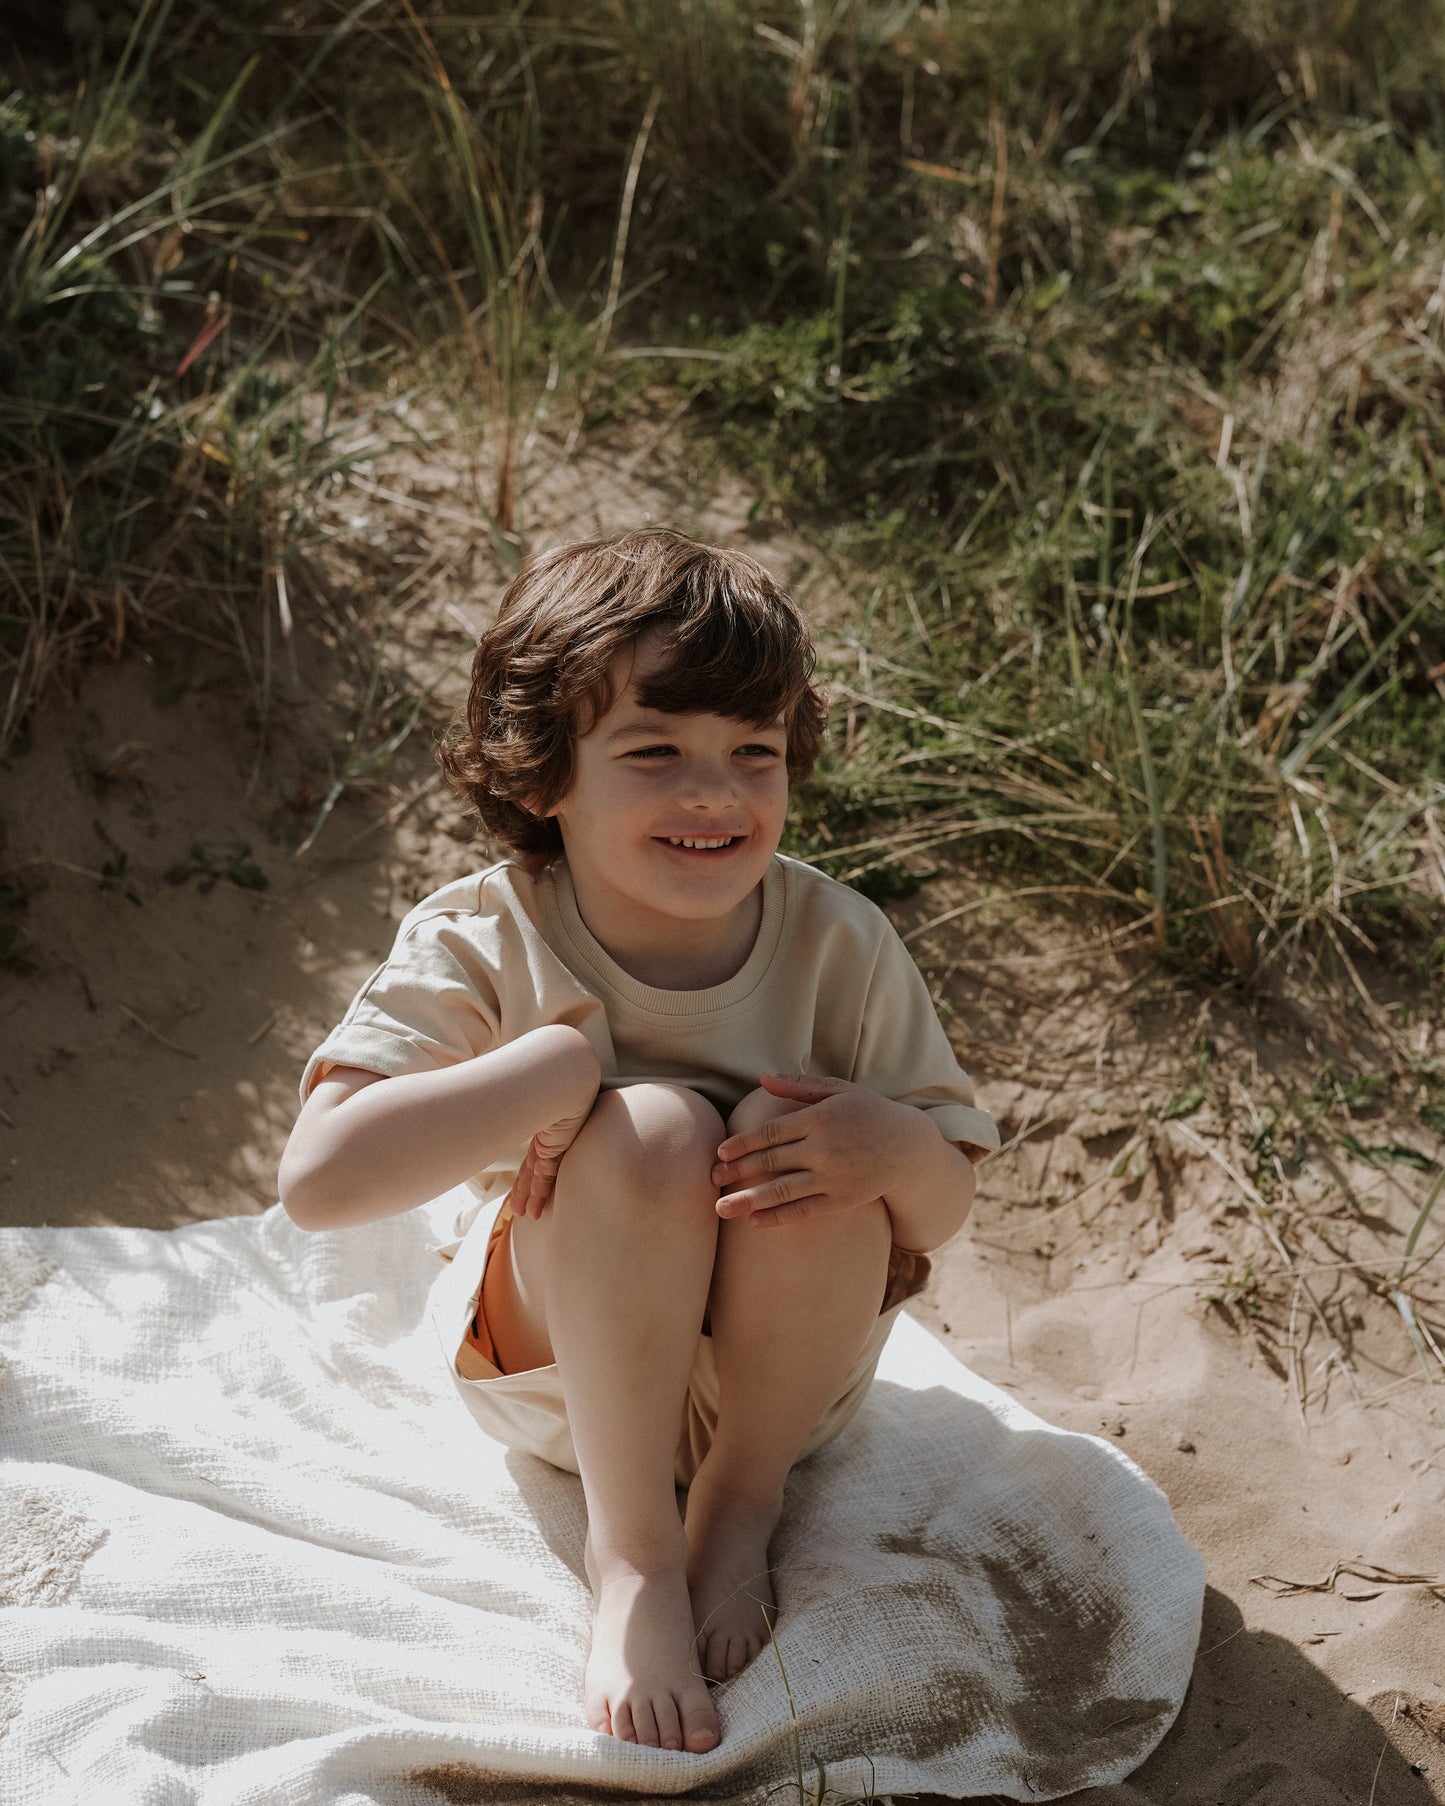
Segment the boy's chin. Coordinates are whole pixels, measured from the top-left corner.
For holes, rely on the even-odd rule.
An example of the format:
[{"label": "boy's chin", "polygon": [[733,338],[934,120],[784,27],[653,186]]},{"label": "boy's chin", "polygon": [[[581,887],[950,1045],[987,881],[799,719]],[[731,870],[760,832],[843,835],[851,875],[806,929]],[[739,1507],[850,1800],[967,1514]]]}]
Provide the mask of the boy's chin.
[{"label": "boy's chin", "polygon": [[761,881],[761,874],[756,872],[735,872],[725,882],[720,875],[711,882],[687,881],[685,875],[682,881],[651,886],[639,894],[637,900],[664,913],[702,919],[726,915],[756,891]]},{"label": "boy's chin", "polygon": [[683,861],[663,858],[663,869],[639,889],[638,901],[662,909],[667,913],[679,913],[700,919],[727,913],[755,891],[762,880],[773,856],[770,852],[766,857],[736,858],[711,870],[699,860],[691,869]]}]

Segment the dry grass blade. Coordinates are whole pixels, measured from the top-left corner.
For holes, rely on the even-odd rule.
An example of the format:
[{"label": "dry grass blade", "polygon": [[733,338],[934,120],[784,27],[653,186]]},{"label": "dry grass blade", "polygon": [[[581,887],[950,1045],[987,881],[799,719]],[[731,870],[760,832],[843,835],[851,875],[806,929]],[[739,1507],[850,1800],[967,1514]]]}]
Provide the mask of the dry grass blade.
[{"label": "dry grass blade", "polygon": [[127,1005],[121,1003],[116,1006],[123,1015],[159,1044],[169,1050],[192,1061],[200,1060],[199,1055],[168,1038]]},{"label": "dry grass blade", "polygon": [[614,320],[620,304],[621,286],[638,180],[663,94],[660,87],[654,86],[634,142],[623,186],[606,300],[595,324],[596,337],[592,353],[592,366],[584,382],[577,408],[578,417],[567,438],[563,456],[570,457],[580,435],[598,370],[605,355]]},{"label": "dry grass blade", "polygon": [[1255,1207],[1258,1225],[1301,1289],[1317,1325],[1329,1344],[1333,1361],[1346,1380],[1357,1404],[1364,1404],[1354,1371],[1319,1301],[1271,1219],[1273,1212],[1259,1191],[1225,1156],[1178,1120],[1171,1120],[1165,1126],[1217,1165],[1228,1175]]},{"label": "dry grass blade", "polygon": [[1406,1329],[1430,1395],[1432,1412],[1435,1408],[1435,1378],[1426,1354],[1433,1354],[1438,1364],[1445,1369],[1445,1356],[1428,1327],[1417,1315],[1413,1302],[1404,1290],[1415,1248],[1432,1215],[1445,1183],[1445,1168],[1438,1175],[1407,1236],[1399,1271],[1391,1290],[1391,1297]]}]

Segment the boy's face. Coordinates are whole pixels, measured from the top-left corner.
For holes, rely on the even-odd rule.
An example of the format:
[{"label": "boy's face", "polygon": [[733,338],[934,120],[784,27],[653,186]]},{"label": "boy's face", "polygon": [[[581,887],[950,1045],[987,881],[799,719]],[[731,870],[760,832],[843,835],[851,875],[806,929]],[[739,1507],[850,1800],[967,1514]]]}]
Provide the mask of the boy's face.
[{"label": "boy's face", "polygon": [[[788,797],[785,726],[781,720],[761,729],[716,713],[667,714],[641,706],[636,685],[664,661],[661,637],[649,631],[611,668],[613,705],[574,746],[574,778],[568,794],[548,812],[558,821],[575,885],[612,913],[623,910],[640,922],[659,917],[696,922],[730,917],[759,884],[776,850],[784,826]],[[678,844],[685,839],[728,843],[704,849]]]}]

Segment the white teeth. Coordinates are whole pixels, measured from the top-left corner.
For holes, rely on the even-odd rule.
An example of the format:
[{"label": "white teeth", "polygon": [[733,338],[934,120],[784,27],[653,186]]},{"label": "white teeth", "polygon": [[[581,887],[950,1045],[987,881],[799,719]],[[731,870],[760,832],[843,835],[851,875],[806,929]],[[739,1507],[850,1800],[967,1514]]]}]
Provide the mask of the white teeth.
[{"label": "white teeth", "polygon": [[709,839],[681,837],[669,837],[670,844],[696,849],[713,849],[722,847],[730,844],[734,836]]}]

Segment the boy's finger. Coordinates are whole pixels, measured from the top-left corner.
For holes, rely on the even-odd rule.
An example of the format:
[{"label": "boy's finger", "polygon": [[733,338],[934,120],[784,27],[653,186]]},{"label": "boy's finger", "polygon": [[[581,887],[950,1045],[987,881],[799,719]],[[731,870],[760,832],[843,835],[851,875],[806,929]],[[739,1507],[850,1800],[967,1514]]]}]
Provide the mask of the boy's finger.
[{"label": "boy's finger", "polygon": [[807,1112],[791,1112],[786,1115],[773,1118],[754,1129],[728,1137],[717,1149],[718,1160],[723,1162],[734,1161],[746,1155],[772,1147],[801,1141],[810,1131],[811,1124],[806,1120]]},{"label": "boy's finger", "polygon": [[796,1199],[815,1194],[818,1183],[818,1175],[807,1170],[788,1173],[766,1183],[719,1197],[716,1206],[719,1216],[728,1219],[775,1209]]},{"label": "boy's finger", "polygon": [[777,1149],[766,1148],[717,1162],[711,1170],[712,1182],[720,1186],[728,1184],[741,1185],[767,1180],[799,1169],[801,1158],[797,1144]]},{"label": "boy's finger", "polygon": [[820,1194],[794,1200],[775,1208],[758,1210],[752,1213],[748,1220],[750,1226],[778,1226],[812,1219],[847,1207],[838,1201]]},{"label": "boy's finger", "polygon": [[814,1097],[820,1099],[849,1088],[850,1082],[833,1077],[769,1072],[760,1073],[760,1084],[767,1090],[776,1094]]}]

